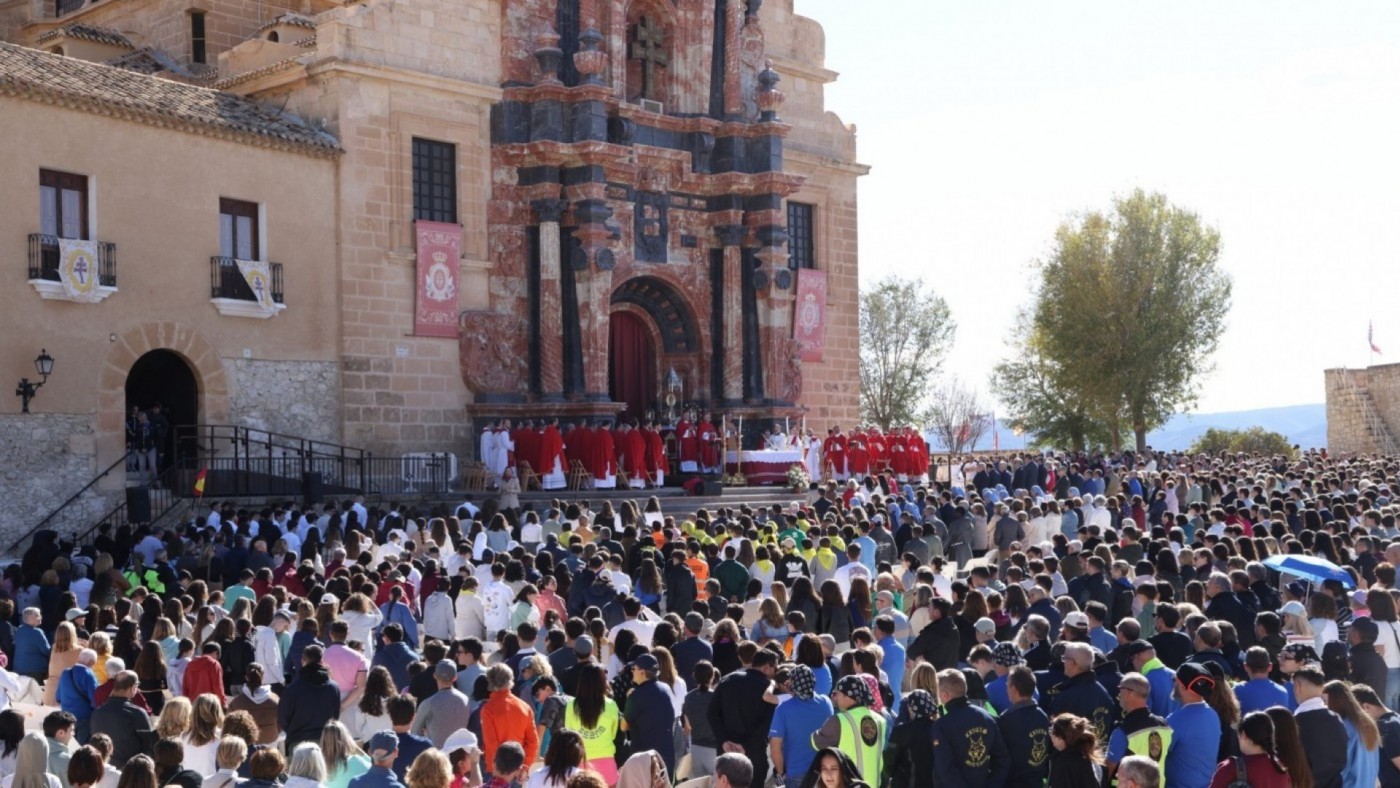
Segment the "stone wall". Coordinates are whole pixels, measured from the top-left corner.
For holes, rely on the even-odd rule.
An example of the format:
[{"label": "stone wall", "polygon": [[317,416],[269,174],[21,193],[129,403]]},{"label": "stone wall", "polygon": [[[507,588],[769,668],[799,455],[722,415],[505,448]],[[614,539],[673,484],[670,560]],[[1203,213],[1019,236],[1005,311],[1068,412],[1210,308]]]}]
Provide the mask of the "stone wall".
[{"label": "stone wall", "polygon": [[[96,436],[90,415],[32,413],[0,415],[0,456],[5,457],[0,472],[0,493],[6,504],[0,508],[0,552],[8,552],[10,544],[25,533],[61,503],[88,483],[99,470],[96,466]],[[52,527],[66,535],[84,523],[89,525],[116,505],[123,493],[95,487],[83,495]],[[119,467],[112,476],[119,479],[125,473]]]},{"label": "stone wall", "polygon": [[341,443],[340,426],[340,388],[338,364],[334,362],[225,359],[224,364],[230,375],[230,416],[233,423],[250,428],[333,443]]},{"label": "stone wall", "polygon": [[1327,434],[1329,451],[1342,454],[1384,452],[1400,452],[1399,430],[1400,424],[1400,363],[1368,367],[1363,370],[1333,369],[1325,371]]}]

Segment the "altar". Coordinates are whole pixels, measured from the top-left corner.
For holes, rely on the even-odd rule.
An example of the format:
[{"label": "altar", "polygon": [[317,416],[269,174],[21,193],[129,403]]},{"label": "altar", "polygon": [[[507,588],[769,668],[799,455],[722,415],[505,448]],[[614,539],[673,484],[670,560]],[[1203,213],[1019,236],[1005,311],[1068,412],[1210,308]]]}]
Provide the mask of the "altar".
[{"label": "altar", "polygon": [[793,464],[804,464],[805,459],[803,451],[799,449],[779,450],[731,451],[726,452],[726,474],[732,474],[737,470],[745,477],[749,485],[788,485],[787,473]]}]

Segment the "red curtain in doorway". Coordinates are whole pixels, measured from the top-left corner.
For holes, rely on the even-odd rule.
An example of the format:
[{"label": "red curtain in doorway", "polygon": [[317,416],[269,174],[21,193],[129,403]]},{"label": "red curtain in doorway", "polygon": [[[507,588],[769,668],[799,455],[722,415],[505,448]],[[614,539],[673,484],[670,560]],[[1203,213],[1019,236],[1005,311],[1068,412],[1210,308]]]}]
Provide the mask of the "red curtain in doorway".
[{"label": "red curtain in doorway", "polygon": [[655,399],[655,358],[649,333],[641,318],[626,312],[614,312],[610,320],[609,369],[610,377],[610,395],[614,402],[625,402],[628,407],[621,417],[635,421],[644,419],[647,409],[653,406]]}]

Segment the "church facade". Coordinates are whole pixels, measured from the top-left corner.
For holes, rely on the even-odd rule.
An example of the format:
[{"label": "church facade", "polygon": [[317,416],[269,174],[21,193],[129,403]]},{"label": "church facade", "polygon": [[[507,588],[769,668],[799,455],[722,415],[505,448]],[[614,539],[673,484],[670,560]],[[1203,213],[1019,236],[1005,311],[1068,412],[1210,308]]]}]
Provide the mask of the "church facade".
[{"label": "church facade", "polygon": [[[807,419],[816,430],[858,415],[856,183],[867,170],[856,159],[854,130],[825,108],[824,32],[780,0],[0,0],[0,120],[17,155],[0,173],[20,210],[0,214],[0,243],[20,260],[30,245],[29,286],[5,289],[6,312],[20,316],[0,360],[16,376],[29,372],[40,345],[60,361],[27,415],[13,399],[0,415],[0,443],[22,458],[6,487],[61,475],[47,494],[60,496],[123,454],[123,414],[158,397],[190,423],[231,423],[394,454],[446,450],[468,457],[482,425],[499,418],[643,419],[688,406],[764,418]],[[60,293],[72,271],[49,263],[61,240],[85,240],[123,250],[120,278],[96,302]],[[190,384],[161,396],[163,373],[134,381],[146,357],[159,351]],[[123,149],[150,161],[123,161]]]}]

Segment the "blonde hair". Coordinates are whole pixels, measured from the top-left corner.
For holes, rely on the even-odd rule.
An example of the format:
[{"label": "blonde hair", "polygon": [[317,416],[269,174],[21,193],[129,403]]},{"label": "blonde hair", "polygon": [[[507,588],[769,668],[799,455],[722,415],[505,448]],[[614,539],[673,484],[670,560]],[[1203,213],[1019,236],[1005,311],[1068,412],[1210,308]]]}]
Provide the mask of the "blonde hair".
[{"label": "blonde hair", "polygon": [[910,691],[921,689],[927,691],[936,698],[938,691],[937,669],[929,662],[920,662],[914,667],[907,680]]},{"label": "blonde hair", "polygon": [[302,742],[296,746],[288,763],[287,770],[288,775],[312,780],[318,783],[325,783],[328,777],[326,764],[319,745],[314,742]]},{"label": "blonde hair", "polygon": [[446,788],[452,781],[453,777],[449,759],[439,750],[430,748],[422,752],[415,758],[406,775],[407,788]]},{"label": "blonde hair", "polygon": [[244,740],[235,736],[223,736],[216,751],[216,763],[219,768],[228,769],[238,769],[246,759],[248,746]]},{"label": "blonde hair", "polygon": [[201,746],[217,739],[220,734],[220,728],[223,724],[224,714],[223,707],[216,695],[205,693],[198,696],[194,702],[193,707],[192,720],[189,731],[189,743],[194,746]]},{"label": "blonde hair", "polygon": [[166,738],[179,739],[190,730],[193,714],[193,708],[189,698],[178,696],[167,701],[159,717],[155,728],[159,738]]},{"label": "blonde hair", "polygon": [[344,724],[338,721],[331,721],[326,724],[322,730],[320,743],[329,774],[333,777],[344,768],[350,757],[366,755],[353,740]]}]

